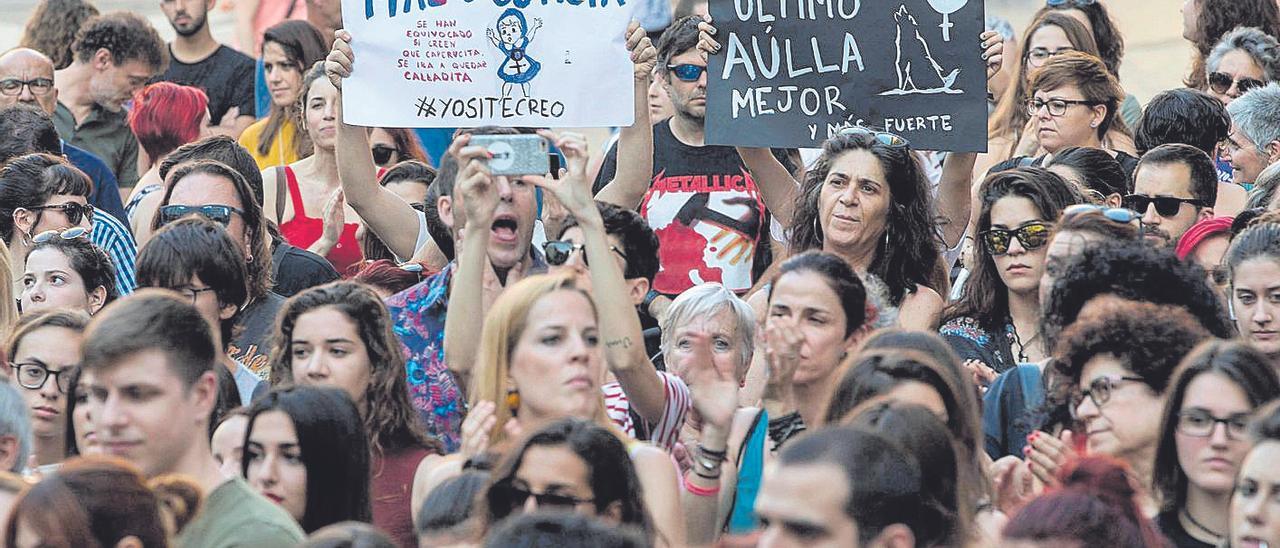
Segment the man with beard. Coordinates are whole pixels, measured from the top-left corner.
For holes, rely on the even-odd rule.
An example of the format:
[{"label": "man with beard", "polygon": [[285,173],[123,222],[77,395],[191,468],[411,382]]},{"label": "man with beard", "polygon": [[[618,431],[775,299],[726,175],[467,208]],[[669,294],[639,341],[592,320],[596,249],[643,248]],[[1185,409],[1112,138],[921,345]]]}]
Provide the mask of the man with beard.
[{"label": "man with beard", "polygon": [[1165,144],[1152,149],[1143,155],[1135,172],[1134,193],[1124,198],[1125,206],[1142,214],[1144,236],[1148,242],[1158,246],[1173,246],[1190,227],[1200,220],[1214,216],[1213,206],[1217,198],[1216,169],[1211,159],[1200,149],[1185,144]]},{"label": "man with beard", "polygon": [[123,104],[152,77],[165,69],[168,59],[163,42],[149,22],[134,13],[116,12],[91,19],[82,26],[73,45],[74,60],[70,66],[56,72],[54,78],[58,100],[54,114],[54,120],[58,133],[66,142],[89,151],[102,159],[114,172],[121,187],[132,187],[138,181],[137,162],[139,146],[128,124]]},{"label": "man with beard", "polygon": [[208,12],[215,7],[216,0],[160,0],[161,9],[175,31],[176,39],[168,45],[171,61],[167,70],[155,79],[202,88],[208,97],[209,119],[212,133],[237,138],[254,120],[254,60],[246,55],[216,41],[212,36],[208,23]]},{"label": "man with beard", "polygon": [[[660,241],[659,258],[661,268],[653,282],[653,290],[645,300],[647,312],[657,318],[670,302],[672,297],[702,282],[718,282],[741,295],[755,284],[757,252],[769,249],[771,233],[782,239],[781,226],[771,231],[771,218],[787,225],[797,189],[791,183],[757,185],[734,146],[705,145],[706,84],[707,80],[705,53],[698,50],[700,16],[690,16],[674,22],[658,40],[657,80],[670,98],[676,114],[653,125],[653,169],[648,178],[619,178],[616,185],[608,185],[619,171],[617,147],[608,151],[594,185],[600,200],[639,211],[654,230]],[[789,172],[795,169],[782,153],[774,152]],[[751,149],[743,154],[762,153],[767,149]]]}]

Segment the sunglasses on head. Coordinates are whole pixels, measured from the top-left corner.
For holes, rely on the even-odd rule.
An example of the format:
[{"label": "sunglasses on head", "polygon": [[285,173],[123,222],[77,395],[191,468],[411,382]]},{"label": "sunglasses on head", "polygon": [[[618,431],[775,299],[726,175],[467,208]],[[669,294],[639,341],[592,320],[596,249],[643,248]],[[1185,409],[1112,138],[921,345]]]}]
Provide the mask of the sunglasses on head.
[{"label": "sunglasses on head", "polygon": [[1044,246],[1047,242],[1052,233],[1052,225],[1041,221],[1037,221],[1012,229],[1000,229],[994,228],[986,230],[980,234],[989,253],[994,256],[1007,254],[1012,241],[1015,237],[1024,249],[1030,251]]},{"label": "sunglasses on head", "polygon": [[52,230],[46,231],[36,235],[32,238],[32,243],[39,244],[49,242],[59,237],[64,240],[71,240],[86,236],[90,233],[90,229],[76,226],[62,231]]},{"label": "sunglasses on head", "polygon": [[1136,221],[1140,222],[1142,214],[1131,209],[1121,208],[1113,208],[1090,204],[1076,204],[1066,208],[1063,212],[1062,217],[1064,222],[1068,219],[1087,214],[1098,213],[1108,220],[1117,223],[1124,224],[1128,224]]},{"label": "sunglasses on head", "polygon": [[371,150],[375,164],[383,166],[391,162],[393,155],[399,158],[399,150],[394,147],[379,144],[371,146]]},{"label": "sunglasses on head", "polygon": [[161,225],[165,225],[189,215],[196,214],[225,227],[229,225],[231,218],[233,214],[244,216],[244,211],[227,205],[212,204],[202,206],[168,205],[161,207],[159,211]]},{"label": "sunglasses on head", "polygon": [[579,504],[592,503],[595,499],[584,499],[565,494],[545,493],[535,493],[525,488],[507,484],[498,484],[493,487],[498,498],[507,502],[508,508],[515,510],[521,509],[531,497],[535,500],[539,510],[552,509],[571,509]]},{"label": "sunglasses on head", "polygon": [[92,221],[94,213],[94,209],[92,205],[73,202],[67,202],[59,204],[29,207],[25,209],[38,211],[51,210],[56,210],[60,211],[66,216],[67,220],[70,224],[79,224],[81,220],[87,218]]},{"label": "sunglasses on head", "polygon": [[837,135],[850,136],[857,136],[870,138],[882,145],[893,148],[900,148],[909,146],[909,141],[900,135],[884,131],[880,131],[861,126],[852,126],[841,129]]},{"label": "sunglasses on head", "polygon": [[1226,95],[1234,84],[1238,94],[1243,94],[1252,89],[1266,85],[1263,81],[1257,79],[1244,77],[1236,79],[1230,74],[1215,71],[1208,74],[1208,84],[1213,91],[1221,95]]},{"label": "sunglasses on head", "polygon": [[670,72],[675,75],[677,79],[687,82],[694,82],[698,80],[706,70],[706,66],[687,64],[680,64],[676,65],[668,65],[667,67]]},{"label": "sunglasses on head", "polygon": [[1197,207],[1207,207],[1202,201],[1197,199],[1171,197],[1167,196],[1149,196],[1138,194],[1131,194],[1124,197],[1123,202],[1125,207],[1140,213],[1145,212],[1151,204],[1155,205],[1156,212],[1163,217],[1171,217],[1177,215],[1183,203],[1187,203]]},{"label": "sunglasses on head", "polygon": [[[583,250],[582,260],[584,266],[589,266],[584,244],[577,244],[567,241],[548,241],[543,244],[544,253],[547,264],[553,266],[557,266],[565,264],[576,251]],[[610,246],[610,250],[615,253],[625,261],[627,260],[627,256],[615,246]]]},{"label": "sunglasses on head", "polygon": [[1084,7],[1097,3],[1097,0],[1047,0],[1045,5],[1056,8],[1065,6]]}]

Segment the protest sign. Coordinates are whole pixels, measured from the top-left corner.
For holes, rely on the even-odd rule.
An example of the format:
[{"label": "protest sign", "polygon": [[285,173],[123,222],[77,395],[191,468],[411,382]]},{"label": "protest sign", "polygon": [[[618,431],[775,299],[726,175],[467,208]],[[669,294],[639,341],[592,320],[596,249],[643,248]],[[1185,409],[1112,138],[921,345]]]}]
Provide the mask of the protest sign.
[{"label": "protest sign", "polygon": [[984,0],[711,0],[710,9],[721,50],[707,59],[706,138],[707,143],[744,146],[815,147],[846,126],[859,125],[883,129],[904,136],[919,150],[985,151],[987,113],[985,67],[979,37],[984,27]]},{"label": "protest sign", "polygon": [[634,6],[626,0],[343,0],[343,24],[352,35],[352,48],[356,59],[353,73],[344,83],[344,121],[356,125],[394,127],[473,127],[486,125],[548,127],[628,126],[633,122],[633,71],[625,45],[625,32]]}]

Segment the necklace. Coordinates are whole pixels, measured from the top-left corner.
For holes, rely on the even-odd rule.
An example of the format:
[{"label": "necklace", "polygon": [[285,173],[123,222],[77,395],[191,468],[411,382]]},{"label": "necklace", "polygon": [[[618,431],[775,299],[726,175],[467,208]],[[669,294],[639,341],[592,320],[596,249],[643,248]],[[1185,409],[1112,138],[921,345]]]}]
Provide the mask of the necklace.
[{"label": "necklace", "polygon": [[1027,344],[1033,343],[1039,338],[1040,334],[1038,330],[1026,343],[1022,341],[1016,327],[1012,321],[1010,321],[1010,331],[1014,339],[1014,343],[1017,347],[1017,362],[1013,365],[1015,366],[1022,363],[1026,363],[1029,361],[1025,351]]},{"label": "necklace", "polygon": [[1182,516],[1186,518],[1190,523],[1203,532],[1217,539],[1221,539],[1225,536],[1209,528],[1197,521],[1186,508],[1183,508],[1181,512]]}]

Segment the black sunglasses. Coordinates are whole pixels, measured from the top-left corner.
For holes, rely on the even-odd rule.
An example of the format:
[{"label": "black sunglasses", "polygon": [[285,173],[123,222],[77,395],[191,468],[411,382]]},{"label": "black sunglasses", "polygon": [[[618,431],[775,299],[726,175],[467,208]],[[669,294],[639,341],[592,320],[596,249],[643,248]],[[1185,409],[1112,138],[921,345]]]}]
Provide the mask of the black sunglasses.
[{"label": "black sunglasses", "polygon": [[570,509],[579,504],[592,503],[595,499],[584,499],[565,494],[543,493],[535,493],[523,488],[508,484],[498,484],[493,487],[499,500],[505,501],[507,507],[514,511],[522,508],[531,496],[535,501],[540,510],[549,508]]},{"label": "black sunglasses", "polygon": [[37,206],[30,207],[25,209],[38,211],[49,210],[57,210],[62,212],[66,217],[70,224],[79,224],[83,218],[87,218],[92,221],[94,213],[94,207],[89,204],[82,204],[75,202],[66,202],[61,204]]},{"label": "black sunglasses", "polygon": [[677,65],[668,65],[668,70],[672,72],[678,79],[687,82],[692,82],[697,81],[706,70],[707,67],[698,65],[688,64],[681,64]]},{"label": "black sunglasses", "polygon": [[233,214],[240,215],[243,219],[244,211],[227,205],[211,204],[201,206],[167,205],[160,208],[159,212],[161,225],[165,225],[192,214],[196,214],[227,227]]},{"label": "black sunglasses", "polygon": [[[553,266],[557,266],[565,264],[569,259],[573,253],[579,250],[583,250],[583,262],[584,266],[589,266],[584,244],[577,244],[567,241],[548,241],[543,244],[543,250],[547,264]],[[617,254],[625,261],[627,261],[627,256],[615,246],[610,246],[610,250]]]},{"label": "black sunglasses", "polygon": [[391,162],[393,154],[398,158],[399,156],[399,151],[397,148],[379,144],[371,146],[371,150],[375,164],[383,166]]},{"label": "black sunglasses", "polygon": [[1123,202],[1125,207],[1140,213],[1146,212],[1150,204],[1154,203],[1156,211],[1161,217],[1171,217],[1177,215],[1183,203],[1187,203],[1197,207],[1207,207],[1202,201],[1197,199],[1162,196],[1149,196],[1138,194],[1131,194],[1124,197]]},{"label": "black sunglasses", "polygon": [[1256,79],[1243,77],[1238,79],[1229,74],[1221,72],[1210,72],[1207,79],[1210,87],[1214,92],[1225,96],[1234,83],[1236,87],[1237,93],[1241,95],[1252,89],[1266,85],[1263,81]]},{"label": "black sunglasses", "polygon": [[1052,224],[1037,221],[1012,229],[1000,229],[994,228],[986,230],[980,234],[989,253],[994,256],[1007,254],[1013,238],[1017,239],[1025,250],[1030,251],[1044,246],[1048,241],[1052,233]]}]

